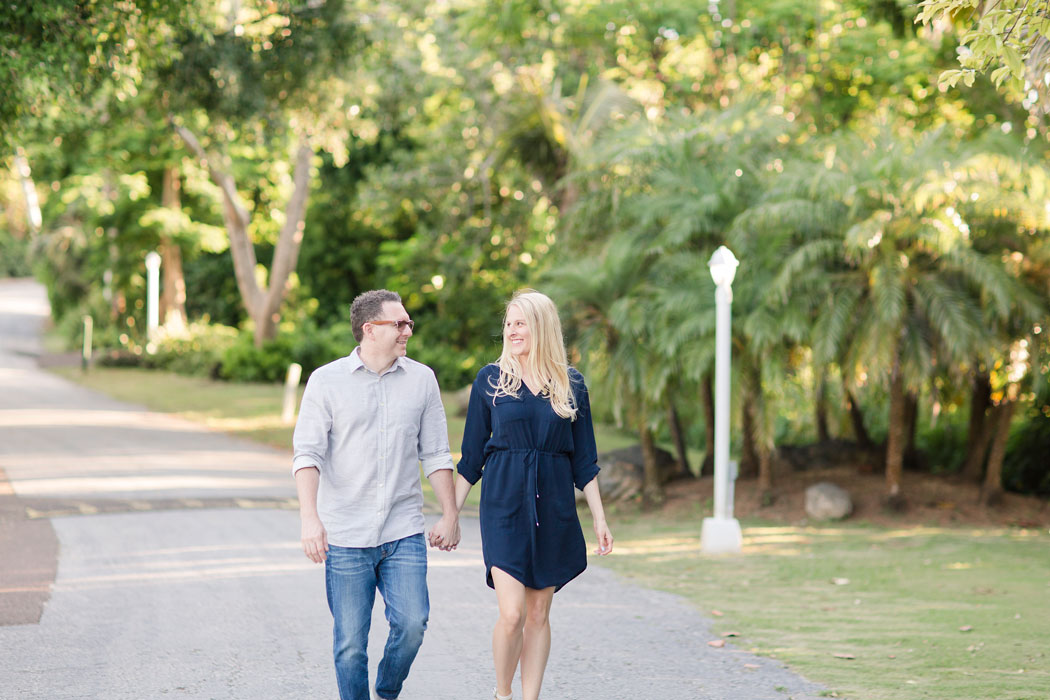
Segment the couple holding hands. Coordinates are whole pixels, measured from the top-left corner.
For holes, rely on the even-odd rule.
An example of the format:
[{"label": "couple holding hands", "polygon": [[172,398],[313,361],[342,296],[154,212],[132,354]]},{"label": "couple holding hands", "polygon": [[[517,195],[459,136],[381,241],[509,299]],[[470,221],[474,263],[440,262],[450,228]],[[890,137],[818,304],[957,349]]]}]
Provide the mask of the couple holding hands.
[{"label": "couple holding hands", "polygon": [[503,327],[503,349],[498,361],[481,368],[471,389],[460,461],[454,471],[438,384],[432,369],[405,356],[414,325],[396,292],[373,290],[357,296],[351,307],[351,326],[358,347],[345,357],[317,369],[307,382],[295,430],[293,468],[300,504],[303,550],[312,561],[325,564],[327,600],[334,619],[333,648],[340,700],[369,700],[367,644],[376,590],[382,595],[390,630],[371,697],[397,699],[420,645],[429,617],[420,463],[440,504],[443,515],[426,536],[431,546],[448,552],[460,543],[459,513],[472,486],[481,480],[480,523],[487,584],[496,591],[499,614],[492,637],[496,700],[511,700],[511,683],[519,664],[524,700],[537,700],[550,649],[549,613],[554,593],[586,568],[586,547],[576,510],[574,489],[582,489],[592,514],[598,554],[608,554],[614,545],[599,495],[597,456],[587,390],[581,373],[569,367],[557,310],[550,298],[531,289],[517,292],[507,304]]}]

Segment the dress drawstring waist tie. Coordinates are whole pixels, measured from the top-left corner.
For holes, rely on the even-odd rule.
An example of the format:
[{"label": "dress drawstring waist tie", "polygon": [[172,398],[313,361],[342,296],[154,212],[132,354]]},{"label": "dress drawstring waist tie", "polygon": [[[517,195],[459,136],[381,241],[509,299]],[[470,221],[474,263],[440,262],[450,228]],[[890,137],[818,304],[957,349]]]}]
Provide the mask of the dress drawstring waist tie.
[{"label": "dress drawstring waist tie", "polygon": [[539,457],[543,455],[560,458],[566,458],[565,453],[551,452],[535,449],[512,449],[508,452],[524,454],[523,464],[525,469],[527,491],[534,497],[526,499],[529,504],[529,512],[535,527],[539,527],[538,502],[540,498],[540,487],[538,469]]}]

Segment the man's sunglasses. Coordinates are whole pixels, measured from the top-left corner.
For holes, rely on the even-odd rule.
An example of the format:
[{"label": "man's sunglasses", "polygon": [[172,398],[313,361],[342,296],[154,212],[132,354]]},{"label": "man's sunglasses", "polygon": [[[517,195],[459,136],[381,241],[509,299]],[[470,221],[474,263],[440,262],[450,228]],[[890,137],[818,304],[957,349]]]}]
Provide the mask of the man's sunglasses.
[{"label": "man's sunglasses", "polygon": [[376,325],[393,325],[398,332],[400,332],[407,326],[410,330],[414,330],[415,322],[412,320],[375,320],[367,322]]}]

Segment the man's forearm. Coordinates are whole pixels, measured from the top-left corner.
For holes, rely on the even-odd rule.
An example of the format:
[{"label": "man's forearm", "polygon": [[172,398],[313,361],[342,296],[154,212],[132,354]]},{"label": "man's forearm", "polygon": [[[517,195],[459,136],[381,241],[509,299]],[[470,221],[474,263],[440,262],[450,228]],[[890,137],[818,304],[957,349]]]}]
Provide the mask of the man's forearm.
[{"label": "man's forearm", "polygon": [[440,469],[431,473],[428,478],[444,515],[458,517],[458,511],[455,500],[455,491],[453,485],[453,471],[449,469]]},{"label": "man's forearm", "polygon": [[319,484],[319,470],[315,467],[306,467],[295,472],[295,478],[298,498],[300,505],[300,517],[317,517],[317,496]]}]

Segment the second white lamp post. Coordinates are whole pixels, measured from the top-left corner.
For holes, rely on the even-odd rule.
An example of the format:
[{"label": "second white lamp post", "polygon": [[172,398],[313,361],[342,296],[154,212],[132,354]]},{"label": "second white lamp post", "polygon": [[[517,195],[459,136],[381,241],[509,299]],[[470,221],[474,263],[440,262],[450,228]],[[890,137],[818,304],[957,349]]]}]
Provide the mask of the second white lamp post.
[{"label": "second white lamp post", "polygon": [[701,549],[706,553],[732,553],[741,551],[742,535],[739,523],[733,516],[729,492],[730,355],[731,341],[730,325],[732,294],[731,286],[739,262],[728,248],[720,245],[709,262],[710,271],[716,286],[715,428],[714,463],[714,517],[704,518],[701,535]]}]

